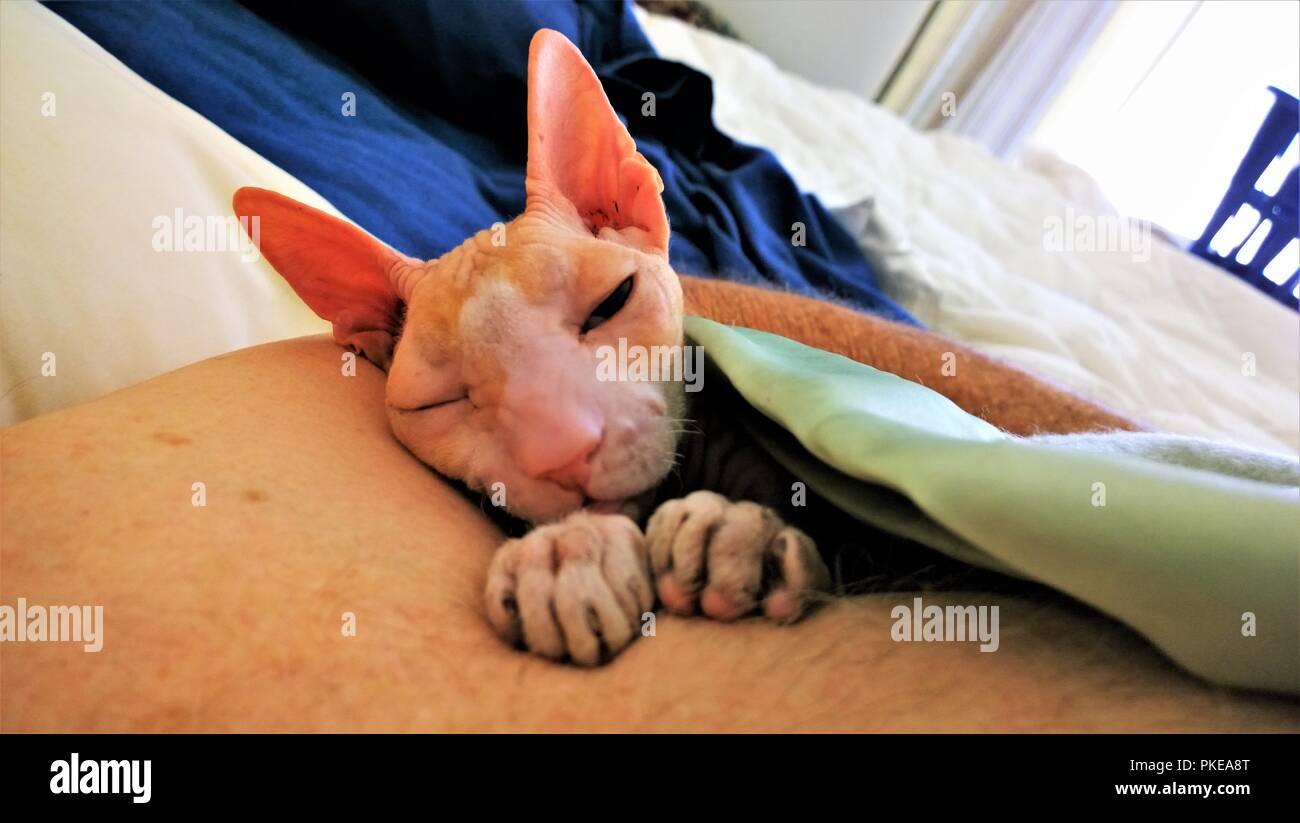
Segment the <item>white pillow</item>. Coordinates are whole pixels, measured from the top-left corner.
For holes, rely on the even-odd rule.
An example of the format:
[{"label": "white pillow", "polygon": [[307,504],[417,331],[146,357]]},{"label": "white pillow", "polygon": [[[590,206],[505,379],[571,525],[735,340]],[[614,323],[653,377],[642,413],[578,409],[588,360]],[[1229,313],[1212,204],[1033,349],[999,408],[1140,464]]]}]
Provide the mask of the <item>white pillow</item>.
[{"label": "white pillow", "polygon": [[55,14],[34,3],[3,2],[0,13],[0,233],[0,424],[7,424],[84,401],[195,361],[267,341],[328,331],[328,325],[309,311],[262,257],[245,263],[238,251],[156,251],[175,216],[226,219],[234,190],[246,184],[270,188],[337,215],[324,199],[190,109],[159,91]]}]

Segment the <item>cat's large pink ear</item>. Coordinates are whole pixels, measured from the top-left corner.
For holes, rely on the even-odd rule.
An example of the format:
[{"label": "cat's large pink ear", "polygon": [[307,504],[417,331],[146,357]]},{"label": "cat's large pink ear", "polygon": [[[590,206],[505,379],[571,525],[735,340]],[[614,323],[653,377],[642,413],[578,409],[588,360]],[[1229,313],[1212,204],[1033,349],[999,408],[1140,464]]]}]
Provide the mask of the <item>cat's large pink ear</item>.
[{"label": "cat's large pink ear", "polygon": [[669,227],[662,199],[663,182],[654,167],[641,155],[608,100],[598,78],[577,48],[563,34],[544,28],[535,34],[530,45],[528,80],[528,146],[527,187],[529,208],[540,208],[560,197],[570,202],[593,233],[606,226],[643,232],[634,237],[643,247],[667,255]]},{"label": "cat's large pink ear", "polygon": [[421,262],[392,250],[354,225],[282,195],[263,189],[247,187],[239,189],[233,197],[233,209],[263,254],[300,297],[318,315],[332,324],[335,340],[361,354],[382,368],[387,370],[403,316],[403,305],[423,269]]}]

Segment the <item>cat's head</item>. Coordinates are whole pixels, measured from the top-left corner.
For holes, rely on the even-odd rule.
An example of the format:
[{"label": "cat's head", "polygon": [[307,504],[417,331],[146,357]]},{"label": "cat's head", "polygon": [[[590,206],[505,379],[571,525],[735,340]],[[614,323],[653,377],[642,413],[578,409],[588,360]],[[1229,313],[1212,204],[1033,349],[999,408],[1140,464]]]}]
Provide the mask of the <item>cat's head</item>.
[{"label": "cat's head", "polygon": [[684,402],[681,382],[609,381],[597,366],[601,346],[673,346],[682,343],[682,291],[668,260],[669,231],[659,175],[640,153],[610,105],[594,73],[574,45],[557,32],[542,29],[531,41],[528,78],[528,153],[525,212],[510,223],[481,231],[436,260],[422,261],[400,254],[347,223],[272,192],[245,187],[234,195],[235,214],[256,222],[260,251],[316,313],[333,324],[335,338],[388,371],[386,402],[393,433],[412,453],[437,470],[488,494],[503,489],[508,510],[534,522],[553,520],[589,503],[608,509],[657,485],[673,465]]}]

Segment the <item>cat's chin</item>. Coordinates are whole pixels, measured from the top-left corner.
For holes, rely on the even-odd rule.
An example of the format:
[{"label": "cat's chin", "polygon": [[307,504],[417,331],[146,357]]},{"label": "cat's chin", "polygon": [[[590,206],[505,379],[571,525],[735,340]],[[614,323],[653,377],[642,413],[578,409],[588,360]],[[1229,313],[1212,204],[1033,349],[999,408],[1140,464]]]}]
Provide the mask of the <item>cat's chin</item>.
[{"label": "cat's chin", "polygon": [[622,509],[630,502],[626,499],[599,500],[593,499],[588,499],[584,504],[584,508],[595,513],[602,514],[606,514],[621,513]]},{"label": "cat's chin", "polygon": [[588,498],[584,503],[583,508],[589,511],[600,514],[622,514],[638,522],[649,513],[649,509],[652,505],[655,497],[657,486],[651,486],[642,492],[628,497],[609,499],[602,499]]}]

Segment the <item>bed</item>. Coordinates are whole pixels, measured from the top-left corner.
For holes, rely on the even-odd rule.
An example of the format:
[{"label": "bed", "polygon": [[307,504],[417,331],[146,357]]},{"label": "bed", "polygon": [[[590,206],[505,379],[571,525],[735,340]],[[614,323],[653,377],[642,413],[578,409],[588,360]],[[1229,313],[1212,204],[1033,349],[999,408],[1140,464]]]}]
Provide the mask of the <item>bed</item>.
[{"label": "bed", "polygon": [[[3,4],[4,49],[0,273],[6,424],[73,405],[189,363],[262,343],[326,330],[259,257],[246,258],[237,244],[219,254],[190,254],[189,229],[220,233],[234,188],[256,184],[348,218],[404,251],[429,257],[522,206],[518,122],[498,120],[497,103],[518,96],[523,48],[502,47],[466,64],[483,42],[461,36],[482,24],[465,5],[438,18],[388,20],[341,4],[307,21],[258,3],[111,7]],[[622,5],[536,4],[495,36],[511,44],[543,23],[575,30],[639,143],[666,177],[677,270],[822,297],[900,324],[923,326],[1062,386],[1155,429],[1271,451],[1294,461],[1300,441],[1300,331],[1294,314],[1220,271],[1151,236],[1144,248],[1121,253],[1064,252],[1045,243],[1045,217],[1115,216],[1083,174],[1041,155],[1009,167],[966,140],[915,132],[870,103],[790,76],[745,45]],[[349,54],[339,32],[400,45],[374,59]],[[644,87],[657,89],[655,119],[635,120]],[[807,233],[806,247],[789,241],[795,225]],[[173,61],[177,48],[202,58]],[[265,74],[277,65],[293,82]],[[348,94],[362,115],[350,120]]]}]

